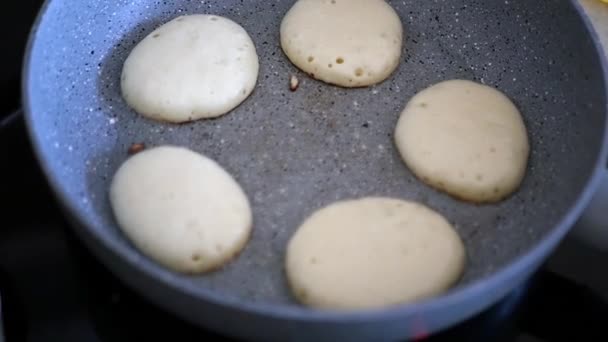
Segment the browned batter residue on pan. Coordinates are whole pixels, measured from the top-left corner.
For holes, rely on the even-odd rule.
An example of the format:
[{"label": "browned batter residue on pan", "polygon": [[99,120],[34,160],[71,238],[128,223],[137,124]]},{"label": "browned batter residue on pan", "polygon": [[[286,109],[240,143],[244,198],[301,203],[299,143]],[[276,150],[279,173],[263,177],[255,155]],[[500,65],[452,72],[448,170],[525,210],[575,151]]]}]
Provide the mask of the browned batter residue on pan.
[{"label": "browned batter residue on pan", "polygon": [[146,148],[145,144],[143,143],[134,143],[129,147],[128,152],[129,155],[133,155],[142,151]]}]

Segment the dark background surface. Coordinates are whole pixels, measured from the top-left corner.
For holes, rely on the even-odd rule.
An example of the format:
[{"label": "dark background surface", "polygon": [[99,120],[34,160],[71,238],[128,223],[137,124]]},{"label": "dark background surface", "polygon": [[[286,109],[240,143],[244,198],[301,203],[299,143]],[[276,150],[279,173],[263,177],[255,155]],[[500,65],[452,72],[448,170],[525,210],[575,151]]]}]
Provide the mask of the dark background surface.
[{"label": "dark background surface", "polygon": [[2,96],[0,111],[0,118],[5,116],[12,111],[19,107],[19,89],[21,70],[21,63],[26,43],[27,37],[41,2],[41,0],[20,0],[18,1],[5,1],[2,5],[2,15],[3,19],[0,22],[0,31],[2,35],[3,44],[1,62],[2,60],[2,66],[0,74],[0,93]]}]

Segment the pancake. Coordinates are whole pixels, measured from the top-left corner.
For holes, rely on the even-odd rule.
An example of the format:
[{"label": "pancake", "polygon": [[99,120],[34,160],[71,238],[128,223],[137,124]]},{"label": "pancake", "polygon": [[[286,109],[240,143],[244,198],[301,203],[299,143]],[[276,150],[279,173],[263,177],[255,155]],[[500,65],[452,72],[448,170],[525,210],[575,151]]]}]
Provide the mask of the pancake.
[{"label": "pancake", "polygon": [[280,31],[281,45],[283,50],[292,63],[302,70],[315,78],[328,83],[344,87],[362,87],[382,82],[390,76],[399,64],[402,48],[403,30],[401,21],[394,9],[383,0],[300,0],[295,3],[282,20]]},{"label": "pancake", "polygon": [[411,99],[400,116],[395,133],[395,142],[405,163],[416,176],[428,185],[461,199],[476,203],[486,203],[497,202],[505,198],[517,190],[525,175],[529,153],[529,145],[526,128],[520,113],[514,104],[501,92],[491,87],[464,80],[452,80],[439,83],[420,92]]},{"label": "pancake", "polygon": [[291,290],[298,301],[311,307],[329,310],[354,310],[380,308],[423,300],[441,294],[459,279],[465,264],[465,251],[462,241],[448,221],[435,211],[418,203],[389,198],[370,197],[336,202],[313,213],[297,230],[289,242],[286,257],[286,271]]},{"label": "pancake", "polygon": [[204,273],[221,267],[235,257],[244,247],[250,235],[252,227],[252,214],[247,197],[237,182],[213,160],[185,148],[172,146],[161,146],[142,151],[127,159],[120,167],[113,178],[110,190],[110,203],[119,226],[132,243],[143,253],[160,264],[176,272],[191,273]]},{"label": "pancake", "polygon": [[146,117],[156,120],[178,123],[221,116],[231,111],[244,101],[252,92],[257,81],[259,66],[255,47],[248,33],[236,23],[226,18],[212,15],[189,15],[176,18],[157,28],[136,45],[124,63],[121,79],[121,86],[123,98],[135,111]]}]

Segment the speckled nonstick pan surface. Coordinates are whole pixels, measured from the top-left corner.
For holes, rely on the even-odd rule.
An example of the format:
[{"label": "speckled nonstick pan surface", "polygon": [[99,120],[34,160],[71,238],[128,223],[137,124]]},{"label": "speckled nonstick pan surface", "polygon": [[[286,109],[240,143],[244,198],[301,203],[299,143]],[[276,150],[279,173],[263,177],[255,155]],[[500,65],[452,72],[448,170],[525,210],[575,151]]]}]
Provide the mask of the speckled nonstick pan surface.
[{"label": "speckled nonstick pan surface", "polygon": [[[49,0],[38,20],[30,42],[24,78],[25,104],[29,129],[42,166],[82,239],[117,275],[154,301],[191,321],[234,335],[255,338],[413,337],[420,329],[435,331],[456,323],[494,302],[534,270],[566,232],[587,201],[604,157],[606,118],[606,85],[596,38],[570,1],[390,1],[401,17],[406,34],[400,67],[386,82],[370,88],[344,89],[315,81],[292,66],[279,47],[279,24],[292,1],[75,1]],[[283,275],[283,258],[287,239],[311,212],[334,201],[367,195],[384,195],[419,201],[444,214],[456,227],[467,247],[468,261],[464,277],[447,296],[414,305],[380,311],[349,314],[319,313],[298,306],[290,296]],[[165,144],[183,145],[212,157],[234,175],[251,199],[255,221],[252,239],[239,258],[220,271],[206,276],[186,276],[170,273],[140,254],[119,231],[110,209],[107,192],[112,175],[127,156],[129,145],[142,142],[149,146]],[[517,104],[526,119],[532,150],[527,176],[518,192],[499,204],[478,206],[455,200],[420,183],[400,160],[391,136],[399,114],[410,97],[431,84],[451,78],[472,79],[501,89]],[[210,13],[226,16],[241,24],[251,34],[260,58],[260,72],[256,90],[240,107],[219,119],[175,125],[147,120],[129,109],[120,95],[119,83],[121,66],[133,46],[155,27],[176,16],[191,13]],[[293,73],[302,81],[297,92],[289,92],[288,80]]]}]

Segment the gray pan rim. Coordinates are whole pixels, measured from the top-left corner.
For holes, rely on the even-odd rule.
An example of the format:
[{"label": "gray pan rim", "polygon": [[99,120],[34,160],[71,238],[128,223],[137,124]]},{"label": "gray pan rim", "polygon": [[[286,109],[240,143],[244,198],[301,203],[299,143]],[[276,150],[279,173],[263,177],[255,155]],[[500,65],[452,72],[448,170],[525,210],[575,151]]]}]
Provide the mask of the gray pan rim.
[{"label": "gray pan rim", "polygon": [[[188,283],[183,283],[175,278],[161,277],[156,269],[146,263],[140,264],[134,262],[126,255],[135,252],[129,248],[123,248],[114,240],[93,232],[88,226],[86,218],[78,209],[76,202],[59,184],[57,177],[41,148],[41,143],[33,127],[34,117],[31,111],[28,77],[31,65],[31,53],[39,26],[52,0],[45,0],[32,27],[25,50],[24,67],[22,71],[22,90],[23,106],[27,130],[36,157],[54,194],[73,217],[76,224],[72,224],[73,229],[81,230],[81,234],[89,235],[98,244],[108,252],[117,256],[130,267],[141,271],[148,277],[155,279],[170,289],[201,300],[208,301],[218,306],[241,310],[251,314],[310,322],[340,323],[351,322],[368,322],[372,320],[389,320],[411,315],[417,312],[429,312],[466,301],[481,292],[498,288],[502,283],[506,283],[534,265],[539,258],[543,259],[557,246],[577,220],[591,200],[604,175],[608,161],[608,119],[604,128],[603,143],[592,174],[575,202],[559,221],[552,231],[533,248],[492,274],[478,279],[467,286],[450,291],[444,295],[416,303],[385,309],[366,310],[355,312],[342,312],[318,311],[304,307],[242,302],[235,298],[224,297],[207,289]],[[575,0],[568,1],[581,17],[592,40],[601,65],[606,95],[608,99],[608,60],[603,51],[599,37],[581,5]],[[605,105],[605,114],[608,118],[608,100]],[[97,254],[99,261],[104,259]]]}]

